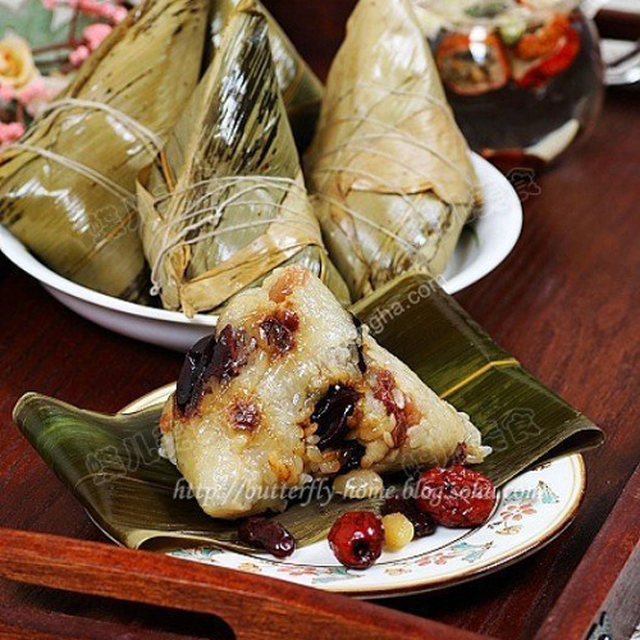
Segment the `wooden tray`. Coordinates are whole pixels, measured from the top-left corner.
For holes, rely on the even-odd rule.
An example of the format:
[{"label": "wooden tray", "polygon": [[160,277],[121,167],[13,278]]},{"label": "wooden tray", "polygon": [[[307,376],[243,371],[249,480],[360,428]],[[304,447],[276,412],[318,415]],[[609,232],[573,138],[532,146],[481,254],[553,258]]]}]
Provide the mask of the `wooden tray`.
[{"label": "wooden tray", "polygon": [[[2,528],[0,532],[0,575],[9,579],[65,590],[211,614],[221,617],[240,640],[280,640],[284,637],[310,637],[329,640],[345,637],[355,640],[398,639],[480,640],[491,636],[477,634],[375,605],[268,578],[180,560],[159,554],[124,549],[105,544]],[[618,503],[534,639],[599,640],[603,637],[622,639],[628,636],[640,607],[640,481],[640,466],[629,482]],[[38,628],[22,622],[19,629],[9,621],[0,624],[0,631],[32,637]]]}]

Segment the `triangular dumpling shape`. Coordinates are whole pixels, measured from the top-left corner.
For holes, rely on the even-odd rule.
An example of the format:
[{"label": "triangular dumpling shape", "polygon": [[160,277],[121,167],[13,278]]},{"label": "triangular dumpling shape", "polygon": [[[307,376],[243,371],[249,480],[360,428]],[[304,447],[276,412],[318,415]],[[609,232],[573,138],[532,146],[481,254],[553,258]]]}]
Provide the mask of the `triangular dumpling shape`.
[{"label": "triangular dumpling shape", "polygon": [[322,277],[344,302],[349,301],[345,284],[327,257],[305,187],[298,156],[278,86],[270,49],[266,18],[259,12],[242,10],[235,14],[225,32],[220,48],[177,125],[164,151],[141,178],[138,190],[142,240],[154,282],[167,309],[181,309],[188,314],[216,309],[235,293],[257,284],[275,268],[291,262],[303,264]]},{"label": "triangular dumpling shape", "polygon": [[331,67],[316,135],[306,157],[308,179],[329,252],[356,300],[407,270],[421,270],[436,276],[443,271],[477,198],[476,180],[468,148],[449,107],[430,50],[407,0],[360,0],[348,22],[347,36]]},{"label": "triangular dumpling shape", "polygon": [[278,82],[292,130],[297,144],[300,149],[306,148],[311,140],[319,114],[323,91],[322,84],[300,55],[280,26],[258,0],[211,0],[210,32],[211,40],[211,54],[215,55],[216,50],[220,47],[223,32],[235,10],[256,10],[263,14],[267,20],[270,45]]},{"label": "triangular dumpling shape", "polygon": [[51,109],[34,122],[24,138],[0,152],[0,221],[36,255],[63,276],[100,292],[134,300],[148,297],[148,276],[138,232],[135,192],[137,173],[154,159],[198,82],[205,39],[208,0],[146,0],[133,10],[81,67],[67,91],[51,105]]},{"label": "triangular dumpling shape", "polygon": [[235,296],[221,313],[215,335],[200,341],[188,354],[174,395],[167,401],[161,422],[163,452],[178,465],[203,509],[213,517],[232,518],[283,506],[279,489],[299,486],[315,478],[330,477],[356,469],[368,469],[381,473],[423,465],[444,464],[463,449],[468,463],[481,462],[489,449],[481,445],[481,435],[466,416],[441,399],[405,365],[375,342],[366,328],[344,309],[320,280],[304,268],[296,265],[277,270],[259,287]]}]

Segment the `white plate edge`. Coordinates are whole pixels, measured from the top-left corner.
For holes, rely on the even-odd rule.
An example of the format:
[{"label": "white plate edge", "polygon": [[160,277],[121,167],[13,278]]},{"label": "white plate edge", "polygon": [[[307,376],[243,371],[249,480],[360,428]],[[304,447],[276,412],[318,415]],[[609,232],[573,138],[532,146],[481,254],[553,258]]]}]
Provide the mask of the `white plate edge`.
[{"label": "white plate edge", "polygon": [[[217,316],[199,314],[190,319],[180,312],[144,306],[101,293],[67,279],[47,267],[28,251],[21,242],[0,224],[0,251],[15,265],[45,286],[82,301],[106,309],[144,318],[153,321],[190,325],[215,326]],[[505,177],[492,164],[473,152],[472,159],[477,173],[491,176],[491,180],[486,183],[482,182],[484,200],[493,201],[493,194],[489,191],[490,187],[506,199],[500,217],[508,216],[511,222],[506,233],[500,235],[500,246],[489,254],[476,269],[468,269],[444,282],[443,287],[450,294],[455,293],[484,277],[499,265],[507,256],[516,244],[522,228],[522,208],[519,198]]]}]

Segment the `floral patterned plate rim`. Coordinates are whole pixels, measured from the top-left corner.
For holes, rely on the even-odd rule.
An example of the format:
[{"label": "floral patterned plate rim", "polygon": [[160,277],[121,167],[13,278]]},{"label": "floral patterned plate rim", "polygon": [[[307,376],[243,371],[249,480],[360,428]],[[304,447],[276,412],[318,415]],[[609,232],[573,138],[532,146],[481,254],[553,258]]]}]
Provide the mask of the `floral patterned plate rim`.
[{"label": "floral patterned plate rim", "polygon": [[[298,550],[289,558],[281,560],[262,554],[245,554],[212,548],[179,549],[168,553],[174,557],[259,574],[325,590],[372,598],[440,589],[477,578],[512,564],[542,548],[556,537],[570,524],[581,502],[586,486],[586,469],[581,455],[575,454],[544,463],[514,478],[500,490],[495,510],[488,522],[475,529],[448,529],[440,527],[433,536],[414,541],[399,552],[385,552],[374,566],[364,571],[349,570],[338,563],[325,540]],[[162,402],[173,390],[173,385],[167,385],[137,400],[123,409],[124,413],[140,410]]]}]

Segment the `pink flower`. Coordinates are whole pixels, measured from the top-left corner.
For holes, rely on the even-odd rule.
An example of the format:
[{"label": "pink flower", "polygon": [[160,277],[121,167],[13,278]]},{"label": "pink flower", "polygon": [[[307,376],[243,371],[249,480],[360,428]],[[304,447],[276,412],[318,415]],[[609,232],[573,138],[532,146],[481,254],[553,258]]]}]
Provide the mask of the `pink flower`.
[{"label": "pink flower", "polygon": [[72,1],[76,3],[78,9],[87,15],[104,19],[114,24],[121,22],[127,14],[127,8],[107,1],[91,0],[66,0],[70,3]]},{"label": "pink flower", "polygon": [[74,67],[78,67],[88,58],[91,53],[89,49],[86,45],[80,45],[69,54],[69,60]]},{"label": "pink flower", "polygon": [[42,3],[45,9],[50,10],[54,10],[57,6],[59,1],[55,0],[42,0]]},{"label": "pink flower", "polygon": [[95,0],[77,0],[77,8],[84,13],[91,15],[102,15],[102,3],[98,2]]},{"label": "pink flower", "polygon": [[97,17],[103,17],[107,18],[112,6],[110,2],[101,2],[97,0],[78,0],[78,9],[86,14]]},{"label": "pink flower", "polygon": [[12,86],[8,84],[0,83],[0,101],[7,103],[14,99],[16,94],[15,90]]},{"label": "pink flower", "polygon": [[17,99],[21,104],[26,105],[38,99],[46,99],[47,95],[47,89],[44,82],[41,77],[37,76],[25,87],[17,93]]},{"label": "pink flower", "polygon": [[111,18],[114,23],[118,24],[123,21],[126,17],[129,11],[125,7],[121,6],[115,6],[112,12],[112,16]]},{"label": "pink flower", "polygon": [[83,32],[83,36],[85,43],[91,51],[95,50],[108,35],[112,31],[112,27],[108,25],[100,23],[96,23],[86,27]]},{"label": "pink flower", "polygon": [[42,84],[42,92],[30,100],[25,106],[27,113],[35,118],[43,112],[49,102],[55,99],[60,93],[69,83],[69,77],[57,73],[49,76],[42,76],[38,78]]},{"label": "pink flower", "polygon": [[0,123],[0,144],[7,144],[16,141],[24,134],[25,130],[24,125],[18,122],[12,122],[10,123]]}]

